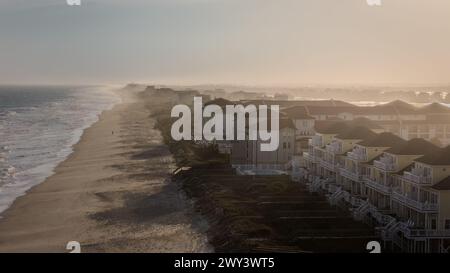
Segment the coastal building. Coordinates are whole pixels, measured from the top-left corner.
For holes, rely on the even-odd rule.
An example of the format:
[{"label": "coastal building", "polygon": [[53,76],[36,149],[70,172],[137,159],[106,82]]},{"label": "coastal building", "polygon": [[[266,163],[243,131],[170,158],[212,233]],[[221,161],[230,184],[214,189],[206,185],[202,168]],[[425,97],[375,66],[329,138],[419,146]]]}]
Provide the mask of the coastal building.
[{"label": "coastal building", "polygon": [[437,153],[432,153],[414,160],[413,167],[407,171],[404,172],[397,187],[393,188],[392,199],[392,212],[396,215],[399,220],[395,228],[388,235],[396,246],[402,249],[406,249],[413,252],[445,252],[450,250],[450,146]]},{"label": "coastal building", "polygon": [[[376,227],[385,242],[394,249],[411,252],[446,252],[450,247],[450,148],[440,148],[432,142],[442,147],[450,140],[450,118],[449,109],[439,104],[433,104],[420,108],[398,101],[379,106],[367,107],[360,107],[332,101],[314,102],[310,104],[305,101],[289,101],[280,103],[282,118],[280,122],[280,145],[278,150],[273,152],[261,152],[259,148],[261,143],[257,141],[232,141],[230,158],[232,166],[241,174],[277,174],[290,172],[293,180],[307,183],[311,191],[325,192],[331,204],[349,208],[356,219],[361,220]],[[278,102],[268,101],[270,105]]]},{"label": "coastal building", "polygon": [[345,183],[343,176],[340,175],[340,169],[346,167],[346,154],[354,149],[358,143],[367,140],[373,139],[376,135],[372,130],[366,127],[357,126],[355,127],[351,127],[345,131],[337,135],[332,139],[331,143],[327,145],[324,152],[324,156],[320,162],[320,167],[319,173],[324,177],[330,177],[335,180],[336,184],[340,185],[344,185]]},{"label": "coastal building", "polygon": [[405,141],[401,139],[401,138],[390,133],[382,133],[374,137],[363,141],[356,144],[352,151],[348,152],[345,161],[345,166],[340,168],[340,173],[342,184],[344,189],[354,196],[361,197],[367,197],[367,192],[364,182],[364,178],[370,175],[370,166],[373,162],[376,159],[386,150],[393,146],[402,145]]},{"label": "coastal building", "polygon": [[422,138],[442,147],[450,144],[450,108],[440,103],[434,103],[421,107],[417,107],[402,101],[397,100],[386,104],[374,106],[358,106],[338,101],[329,100],[331,101],[322,101],[319,103],[312,103],[305,101],[293,101],[277,102],[286,107],[304,106],[306,112],[309,116],[313,117],[315,122],[339,120],[344,121],[369,120],[379,126],[379,132],[390,132],[399,136],[405,140],[410,140],[416,138]]},{"label": "coastal building", "polygon": [[320,162],[323,161],[326,150],[326,146],[332,142],[333,138],[348,129],[348,125],[342,122],[338,122],[327,126],[316,126],[315,129],[316,133],[309,141],[308,146],[308,151],[303,153],[304,166],[308,172],[310,181],[314,176],[324,176],[323,170],[320,166]]},{"label": "coastal building", "polygon": [[287,118],[280,118],[279,125],[279,148],[274,151],[261,151],[261,144],[264,143],[260,140],[240,140],[232,141],[231,155],[230,159],[232,167],[242,174],[276,174],[285,173],[290,167],[290,163],[293,158],[295,150],[295,128],[291,119]]},{"label": "coastal building", "polygon": [[[422,139],[415,139],[406,141],[397,136],[390,133],[377,134],[367,128],[355,127],[350,129],[347,127],[344,131],[333,136],[331,141],[323,146],[323,134],[317,132],[315,136],[316,142],[311,141],[311,148],[315,152],[312,157],[309,152],[305,153],[307,175],[310,188],[315,191],[320,190],[328,195],[330,203],[334,205],[341,203],[351,210],[355,218],[377,227],[384,241],[395,250],[410,252],[447,252],[450,248],[450,147],[440,148]],[[317,154],[317,151],[323,151],[325,146],[325,154]]]},{"label": "coastal building", "polygon": [[401,188],[403,172],[414,165],[414,160],[421,158],[423,156],[432,156],[437,154],[441,151],[438,147],[422,139],[413,139],[401,145],[395,146],[385,151],[381,157],[373,162],[373,165],[370,166],[370,175],[364,178],[365,180],[365,184],[368,190],[368,201],[379,210],[388,213],[392,213],[391,204],[391,198],[393,189]]}]

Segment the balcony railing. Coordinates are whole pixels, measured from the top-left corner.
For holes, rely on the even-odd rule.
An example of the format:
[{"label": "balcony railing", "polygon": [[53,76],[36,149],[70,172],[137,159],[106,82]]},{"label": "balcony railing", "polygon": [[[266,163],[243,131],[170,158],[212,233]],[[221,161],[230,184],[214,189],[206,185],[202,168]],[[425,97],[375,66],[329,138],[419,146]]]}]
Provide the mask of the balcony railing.
[{"label": "balcony railing", "polygon": [[423,238],[450,238],[450,230],[440,230],[424,229],[420,229],[408,228],[410,229],[403,230],[405,237],[412,238],[422,237]]},{"label": "balcony railing", "polygon": [[395,171],[396,169],[396,165],[392,163],[383,162],[378,160],[375,160],[374,162],[374,166],[380,169],[387,171]]},{"label": "balcony railing", "polygon": [[362,178],[363,176],[359,174],[352,171],[348,170],[345,168],[340,168],[340,174],[345,177],[355,181],[362,181]]},{"label": "balcony railing", "polygon": [[313,136],[309,141],[310,145],[314,146],[315,147],[322,147],[323,145],[322,138],[318,136]]},{"label": "balcony railing", "polygon": [[389,195],[392,193],[392,189],[391,187],[378,182],[369,177],[364,177],[364,180],[366,184],[366,186],[370,187],[374,189],[387,195]]},{"label": "balcony railing", "polygon": [[327,144],[326,149],[327,151],[334,154],[338,154],[342,153],[342,149],[341,151],[340,146],[333,143],[332,143],[328,145]]},{"label": "balcony railing", "polygon": [[318,162],[318,158],[317,160],[316,156],[313,155],[308,152],[304,152],[303,155],[305,159],[306,160],[311,161],[312,163],[316,163]]},{"label": "balcony railing", "polygon": [[407,205],[420,211],[427,212],[437,212],[440,206],[436,203],[431,203],[418,201],[411,198],[397,191],[393,191],[392,198],[395,200]]},{"label": "balcony railing", "polygon": [[356,152],[350,152],[347,154],[348,158],[358,161],[366,161],[366,157],[365,154],[360,153]]},{"label": "balcony railing", "polygon": [[320,159],[320,162],[321,166],[331,171],[335,171],[336,169],[336,165],[331,162],[327,161],[322,159],[321,161]]},{"label": "balcony railing", "polygon": [[407,180],[416,184],[423,185],[431,185],[432,183],[432,177],[419,175],[415,174],[411,172],[404,172],[404,176],[403,177]]}]

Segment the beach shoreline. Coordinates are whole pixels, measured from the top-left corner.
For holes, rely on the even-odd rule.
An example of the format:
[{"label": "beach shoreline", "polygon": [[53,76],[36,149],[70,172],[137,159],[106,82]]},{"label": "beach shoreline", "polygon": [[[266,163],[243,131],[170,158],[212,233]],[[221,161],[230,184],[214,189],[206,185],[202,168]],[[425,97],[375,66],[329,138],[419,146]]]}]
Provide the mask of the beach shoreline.
[{"label": "beach shoreline", "polygon": [[149,118],[151,112],[143,101],[136,100],[135,95],[122,91],[118,93],[122,98],[122,102],[115,105],[112,109],[104,111],[93,125],[85,130],[69,157],[55,168],[54,174],[19,198],[2,215],[0,222],[0,252],[68,252],[65,247],[69,241],[79,241],[83,252],[209,252],[211,249],[204,234],[207,224],[194,213],[190,205],[177,185],[170,180],[171,173],[175,168],[175,163],[159,132],[153,128],[155,121]]}]

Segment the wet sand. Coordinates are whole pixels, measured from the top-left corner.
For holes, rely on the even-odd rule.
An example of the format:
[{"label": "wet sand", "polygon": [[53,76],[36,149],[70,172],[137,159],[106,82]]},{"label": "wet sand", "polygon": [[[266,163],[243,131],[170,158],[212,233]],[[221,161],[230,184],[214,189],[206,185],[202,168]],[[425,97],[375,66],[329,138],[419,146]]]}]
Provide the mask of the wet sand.
[{"label": "wet sand", "polygon": [[136,100],[132,94],[122,95],[123,103],[117,105],[111,110],[103,112],[98,122],[85,131],[79,143],[74,146],[74,152],[55,169],[55,174],[17,199],[11,207],[3,213],[0,222],[0,252],[68,252],[65,245],[70,241],[80,241],[82,252],[208,252],[213,250],[207,242],[205,233],[208,228],[206,222],[193,212],[192,205],[185,197],[177,184],[171,181],[171,174],[175,167],[173,159],[168,149],[162,142],[162,138],[159,131],[153,129],[154,121],[144,103]]}]

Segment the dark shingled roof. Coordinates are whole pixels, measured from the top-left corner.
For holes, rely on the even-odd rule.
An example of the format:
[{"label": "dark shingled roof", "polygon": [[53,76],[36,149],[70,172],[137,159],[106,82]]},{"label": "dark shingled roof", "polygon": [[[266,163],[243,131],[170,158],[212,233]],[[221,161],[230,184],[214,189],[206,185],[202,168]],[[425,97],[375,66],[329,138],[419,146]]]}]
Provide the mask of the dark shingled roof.
[{"label": "dark shingled roof", "polygon": [[433,154],[435,155],[440,152],[441,149],[433,144],[423,139],[419,138],[415,138],[415,139],[410,140],[403,145],[399,145],[391,148],[385,152],[397,155],[424,155]]},{"label": "dark shingled roof", "polygon": [[345,122],[333,122],[332,124],[324,126],[316,126],[318,125],[317,121],[315,127],[316,132],[323,134],[339,134],[344,132],[350,128]]},{"label": "dark shingled roof", "polygon": [[314,119],[314,117],[310,116],[305,106],[295,106],[283,110],[283,112],[293,119]]},{"label": "dark shingled roof", "polygon": [[221,107],[223,107],[227,105],[234,105],[235,103],[229,100],[222,98],[219,98],[212,100],[206,103],[205,102],[205,106],[210,105],[217,105]]},{"label": "dark shingled roof", "polygon": [[450,190],[450,176],[448,177],[443,180],[432,186],[433,189],[438,190]]},{"label": "dark shingled roof", "polygon": [[337,135],[336,138],[343,139],[352,139],[369,140],[374,138],[378,135],[366,127],[362,126],[358,126],[356,127],[352,127]]},{"label": "dark shingled roof", "polygon": [[279,123],[279,127],[280,129],[287,128],[291,128],[295,129],[295,127],[292,120],[289,118],[280,118]]},{"label": "dark shingled roof", "polygon": [[450,165],[450,146],[447,147],[442,149],[441,150],[440,148],[438,153],[431,153],[416,160],[418,162],[419,162],[430,165],[442,166],[446,166]]},{"label": "dark shingled roof", "polygon": [[357,107],[347,102],[336,100],[282,100],[260,99],[256,100],[243,100],[240,102],[246,105],[248,104],[263,105],[279,105],[281,109],[281,107],[305,106],[318,107],[334,108],[339,107],[348,107],[350,106]]},{"label": "dark shingled roof", "polygon": [[383,129],[383,127],[382,127],[375,122],[367,118],[361,117],[348,122],[348,125],[356,127],[360,127],[358,126],[365,127],[371,129]]},{"label": "dark shingled roof", "polygon": [[420,108],[419,112],[427,114],[450,114],[450,108],[446,106],[439,103],[434,103],[430,104],[421,108]]},{"label": "dark shingled roof", "polygon": [[417,108],[413,105],[401,100],[394,100],[394,101],[384,104],[385,105],[392,106],[398,109],[402,109],[417,110]]},{"label": "dark shingled roof", "polygon": [[381,133],[376,137],[372,139],[363,141],[357,144],[359,145],[367,147],[394,147],[398,146],[403,145],[406,141],[399,137],[391,133]]},{"label": "dark shingled roof", "polygon": [[373,106],[373,111],[376,112],[384,113],[399,114],[415,114],[417,113],[417,109],[413,106],[409,104],[399,100],[397,100],[389,103],[375,106]]}]

